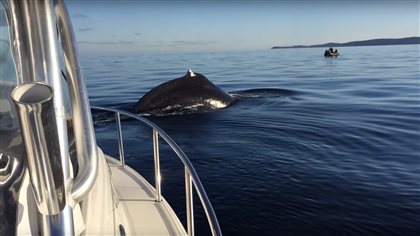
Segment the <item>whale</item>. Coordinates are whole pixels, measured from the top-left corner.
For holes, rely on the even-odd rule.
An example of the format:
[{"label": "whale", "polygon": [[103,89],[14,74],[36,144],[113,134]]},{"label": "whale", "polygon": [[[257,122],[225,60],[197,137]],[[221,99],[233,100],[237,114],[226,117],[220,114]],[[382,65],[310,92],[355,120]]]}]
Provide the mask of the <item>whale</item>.
[{"label": "whale", "polygon": [[235,100],[233,96],[227,93],[215,85],[202,74],[193,72],[192,70],[188,70],[184,76],[163,83],[152,89],[139,99],[137,103],[131,108],[131,112],[154,115],[177,114],[182,114],[196,112],[204,112],[227,107],[232,104]]}]

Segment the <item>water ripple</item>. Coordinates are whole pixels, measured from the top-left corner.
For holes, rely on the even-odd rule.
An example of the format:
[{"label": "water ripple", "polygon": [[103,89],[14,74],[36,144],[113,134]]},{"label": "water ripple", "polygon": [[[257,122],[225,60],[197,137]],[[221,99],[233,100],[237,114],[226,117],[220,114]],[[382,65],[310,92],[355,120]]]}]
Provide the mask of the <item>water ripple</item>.
[{"label": "water ripple", "polygon": [[[230,107],[207,113],[162,117],[149,117],[170,134],[185,151],[195,166],[212,201],[225,235],[420,235],[420,137],[419,48],[414,46],[395,46],[391,47],[369,47],[365,54],[359,54],[359,48],[343,48],[341,57],[325,59],[319,49],[302,49],[297,56],[295,50],[230,53],[205,53],[170,55],[140,55],[115,58],[100,57],[82,58],[92,102],[96,105],[107,105],[126,108],[153,87],[165,81],[182,76],[190,68],[204,75],[226,91],[249,90],[233,93],[243,97]],[[129,164],[152,177],[151,133],[144,128],[125,121],[123,131],[128,140],[125,144]],[[183,171],[176,172],[175,158],[166,153],[167,146],[162,145],[165,181],[164,189],[174,208],[185,213],[184,200],[178,198],[183,194]],[[98,138],[98,142],[107,152],[117,154],[118,150],[110,138]],[[197,235],[208,234],[204,215],[196,214]],[[105,124],[97,124],[97,131],[114,135],[111,121],[109,127]]]}]

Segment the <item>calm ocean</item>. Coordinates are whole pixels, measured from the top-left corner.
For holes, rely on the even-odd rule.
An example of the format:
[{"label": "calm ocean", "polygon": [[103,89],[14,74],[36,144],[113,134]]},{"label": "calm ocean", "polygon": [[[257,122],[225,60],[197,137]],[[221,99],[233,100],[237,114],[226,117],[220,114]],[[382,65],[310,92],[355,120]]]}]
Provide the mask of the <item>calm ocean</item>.
[{"label": "calm ocean", "polygon": [[[199,175],[216,212],[224,235],[420,235],[420,45],[401,46],[349,47],[339,49],[341,55],[337,58],[323,58],[324,48],[269,50],[250,52],[202,53],[157,55],[148,54],[112,56],[83,55],[82,63],[92,105],[127,109],[149,90],[161,83],[183,76],[189,68],[204,75],[227,92],[249,89],[260,89],[255,92],[243,94],[231,107],[207,113],[153,117],[148,117],[166,131],[188,155]],[[153,182],[153,153],[150,129],[126,120],[123,125],[127,163]],[[181,212],[180,217],[185,222],[185,208],[183,166],[162,142],[161,149],[163,193],[174,209]],[[114,122],[101,122],[96,125],[97,134],[112,134],[107,137],[98,137],[98,143],[105,152],[118,156]],[[209,233],[205,218],[196,195],[196,235],[205,235]]]}]

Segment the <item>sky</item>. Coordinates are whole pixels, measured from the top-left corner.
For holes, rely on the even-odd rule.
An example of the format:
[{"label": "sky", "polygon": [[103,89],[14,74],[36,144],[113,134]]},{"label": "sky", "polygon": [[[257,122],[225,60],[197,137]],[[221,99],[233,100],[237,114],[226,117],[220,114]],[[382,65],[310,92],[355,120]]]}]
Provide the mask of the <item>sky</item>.
[{"label": "sky", "polygon": [[345,42],[378,38],[394,38],[420,36],[420,0],[383,0],[379,1],[349,0],[334,1],[330,0],[260,1],[220,1],[133,1],[104,1],[94,0],[80,1],[74,0],[67,3],[81,53],[91,53],[95,52],[110,53],[169,52],[211,52],[224,51],[267,50],[274,46],[308,45],[332,42]]}]

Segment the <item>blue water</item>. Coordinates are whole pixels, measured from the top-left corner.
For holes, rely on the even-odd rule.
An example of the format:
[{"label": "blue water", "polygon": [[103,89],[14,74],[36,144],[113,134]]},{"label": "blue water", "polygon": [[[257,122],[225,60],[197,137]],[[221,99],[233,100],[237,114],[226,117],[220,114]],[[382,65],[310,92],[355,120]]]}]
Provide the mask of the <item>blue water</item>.
[{"label": "blue water", "polygon": [[[200,73],[227,92],[248,89],[277,89],[247,95],[230,107],[212,112],[185,115],[149,117],[171,135],[190,158],[200,177],[213,205],[225,235],[420,235],[420,45],[404,46],[349,47],[339,49],[341,54],[338,58],[323,58],[323,49],[291,49],[248,52],[202,53],[158,55],[82,56],[82,63],[92,104],[123,109],[130,107],[146,92],[161,83],[184,75],[188,68]],[[150,130],[131,121],[124,121],[123,134],[128,139],[125,143],[127,163],[153,181],[153,154]],[[166,145],[161,144],[161,159],[163,171],[163,193],[185,222],[184,183],[182,166]],[[98,143],[107,153],[118,154],[115,136],[115,125],[106,122],[95,125],[98,135],[111,134],[111,137],[98,137]],[[204,235],[209,233],[204,213],[196,203],[196,235]]]}]

